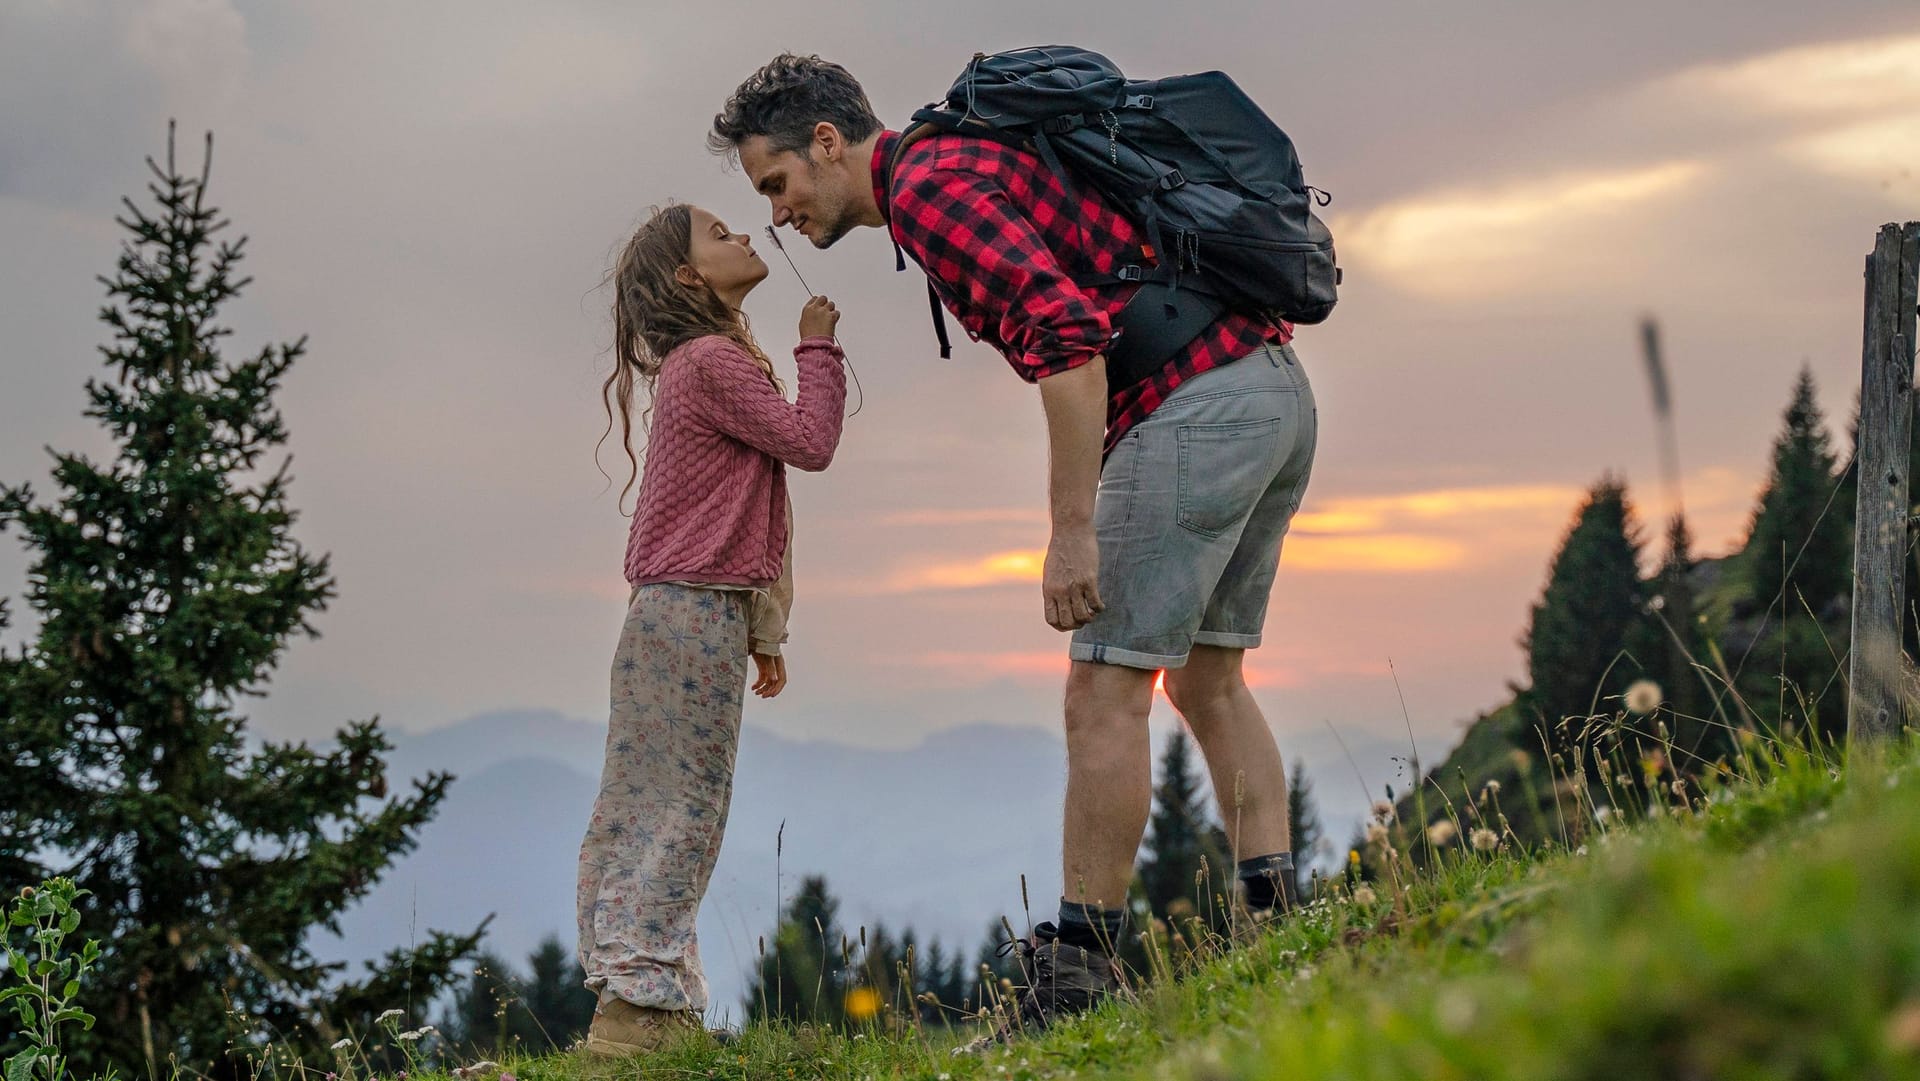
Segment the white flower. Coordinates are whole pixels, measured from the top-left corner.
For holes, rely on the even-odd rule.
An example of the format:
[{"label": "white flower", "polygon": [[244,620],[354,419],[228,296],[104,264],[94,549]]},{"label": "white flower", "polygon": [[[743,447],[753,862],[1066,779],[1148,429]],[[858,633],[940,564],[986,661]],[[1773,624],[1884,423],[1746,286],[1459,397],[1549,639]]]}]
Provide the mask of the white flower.
[{"label": "white flower", "polygon": [[397,1039],[406,1042],[414,1042],[419,1040],[426,1034],[425,1030],[409,1030],[398,1034]]},{"label": "white flower", "polygon": [[335,1051],[345,1050],[353,1046],[353,1041],[349,1038],[343,1038],[331,1044],[331,1049]]},{"label": "white flower", "polygon": [[398,1009],[389,1009],[376,1018],[376,1024],[385,1024],[390,1021],[398,1019],[402,1019],[406,1016],[405,1011]]},{"label": "white flower", "polygon": [[1492,794],[1497,796],[1501,790],[1501,783],[1497,780],[1488,780],[1485,785],[1486,790]]},{"label": "white flower", "polygon": [[1475,850],[1488,853],[1498,847],[1500,839],[1498,834],[1488,828],[1479,828],[1474,830],[1470,836],[1470,842]]},{"label": "white flower", "polygon": [[1353,900],[1355,904],[1363,906],[1370,906],[1377,902],[1377,895],[1368,885],[1360,885],[1353,892]]},{"label": "white flower", "polygon": [[1650,680],[1641,679],[1635,682],[1628,687],[1623,697],[1625,706],[1629,712],[1639,714],[1650,714],[1658,708],[1663,700],[1661,689],[1658,684]]},{"label": "white flower", "polygon": [[1457,828],[1451,820],[1443,819],[1432,823],[1426,830],[1427,840],[1436,847],[1443,847],[1452,842],[1457,835]]}]

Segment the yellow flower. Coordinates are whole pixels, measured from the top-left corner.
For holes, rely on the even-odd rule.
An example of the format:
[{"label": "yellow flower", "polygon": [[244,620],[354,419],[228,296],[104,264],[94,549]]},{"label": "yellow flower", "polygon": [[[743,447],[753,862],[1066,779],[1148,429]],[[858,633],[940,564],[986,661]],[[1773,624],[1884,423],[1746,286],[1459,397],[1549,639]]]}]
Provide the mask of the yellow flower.
[{"label": "yellow flower", "polygon": [[847,993],[845,1001],[845,1011],[848,1018],[854,1021],[865,1021],[871,1019],[879,1012],[881,1001],[879,993],[871,987],[857,987]]}]

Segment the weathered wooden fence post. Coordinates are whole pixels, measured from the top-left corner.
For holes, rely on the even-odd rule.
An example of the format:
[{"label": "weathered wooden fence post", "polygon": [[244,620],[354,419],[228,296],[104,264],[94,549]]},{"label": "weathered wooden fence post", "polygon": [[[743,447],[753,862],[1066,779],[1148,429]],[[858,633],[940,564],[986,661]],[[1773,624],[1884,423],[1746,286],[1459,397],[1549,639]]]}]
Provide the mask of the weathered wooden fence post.
[{"label": "weathered wooden fence post", "polygon": [[1898,733],[1905,723],[1901,635],[1908,517],[1910,512],[1909,463],[1915,359],[1916,308],[1920,308],[1920,222],[1882,226],[1867,262],[1862,392],[1857,455],[1857,500],[1848,730],[1849,744],[1883,741]]}]

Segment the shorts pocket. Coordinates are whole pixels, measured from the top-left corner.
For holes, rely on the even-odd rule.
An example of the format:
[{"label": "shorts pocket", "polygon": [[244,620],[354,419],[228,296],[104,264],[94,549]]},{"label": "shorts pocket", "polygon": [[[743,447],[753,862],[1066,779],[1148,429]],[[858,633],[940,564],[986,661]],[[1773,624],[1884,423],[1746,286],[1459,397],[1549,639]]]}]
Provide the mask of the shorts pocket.
[{"label": "shorts pocket", "polygon": [[1242,422],[1182,425],[1177,430],[1178,525],[1206,537],[1217,537],[1244,519],[1271,481],[1284,419],[1276,417]]}]

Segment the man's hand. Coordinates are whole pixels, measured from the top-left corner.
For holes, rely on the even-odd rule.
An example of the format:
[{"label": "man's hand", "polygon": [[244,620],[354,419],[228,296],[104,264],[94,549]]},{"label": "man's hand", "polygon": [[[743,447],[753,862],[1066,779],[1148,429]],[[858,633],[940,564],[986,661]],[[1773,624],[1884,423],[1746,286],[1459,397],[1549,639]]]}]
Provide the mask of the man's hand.
[{"label": "man's hand", "polygon": [[756,677],[751,689],[754,694],[763,698],[771,698],[777,696],[787,683],[787,673],[783,655],[771,655],[752,653],[752,658],[756,671]]},{"label": "man's hand", "polygon": [[1047,623],[1058,630],[1071,631],[1086,625],[1103,606],[1098,594],[1099,555],[1094,511],[1101,468],[1101,453],[1107,409],[1107,386],[1104,357],[1095,356],[1089,363],[1042,379],[1039,385],[1049,433],[1049,497],[1052,531],[1043,569],[1043,613]]},{"label": "man's hand", "polygon": [[1043,571],[1044,618],[1049,625],[1060,631],[1072,631],[1087,624],[1104,606],[1098,595],[1099,555],[1096,533],[1091,525],[1054,529],[1047,551]]}]

